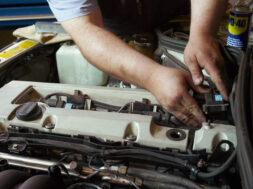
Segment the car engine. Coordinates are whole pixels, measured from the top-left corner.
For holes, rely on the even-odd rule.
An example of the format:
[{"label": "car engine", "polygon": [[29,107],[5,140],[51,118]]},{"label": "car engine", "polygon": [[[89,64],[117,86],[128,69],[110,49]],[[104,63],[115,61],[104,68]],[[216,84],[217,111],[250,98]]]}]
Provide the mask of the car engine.
[{"label": "car engine", "polygon": [[214,90],[205,95],[193,94],[207,118],[208,122],[197,128],[187,127],[159,105],[152,94],[142,89],[99,87],[92,87],[64,84],[54,84],[34,82],[12,81],[0,89],[0,188],[7,189],[42,189],[46,188],[77,189],[96,189],[147,188],[154,189],[219,188],[238,188],[240,180],[235,162],[237,140],[235,127],[232,118],[229,104]]}]

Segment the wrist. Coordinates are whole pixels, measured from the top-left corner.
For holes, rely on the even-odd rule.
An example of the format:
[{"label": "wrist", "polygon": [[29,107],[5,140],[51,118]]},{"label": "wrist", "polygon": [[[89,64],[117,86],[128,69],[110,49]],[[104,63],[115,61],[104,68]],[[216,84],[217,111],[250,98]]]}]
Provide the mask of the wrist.
[{"label": "wrist", "polygon": [[149,75],[149,76],[146,81],[147,81],[145,85],[145,88],[152,93],[155,94],[157,90],[158,87],[159,89],[159,84],[161,83],[162,77],[164,74],[162,73],[166,72],[166,74],[168,74],[168,70],[172,70],[169,68],[158,64],[151,72]]},{"label": "wrist", "polygon": [[191,32],[190,36],[189,37],[189,41],[195,42],[200,41],[210,41],[210,39],[217,39],[217,34],[212,32],[208,32],[202,31],[200,32]]},{"label": "wrist", "polygon": [[217,31],[215,30],[210,29],[206,28],[196,27],[195,28],[190,30],[190,39],[193,38],[195,39],[200,38],[215,37],[217,36]]}]

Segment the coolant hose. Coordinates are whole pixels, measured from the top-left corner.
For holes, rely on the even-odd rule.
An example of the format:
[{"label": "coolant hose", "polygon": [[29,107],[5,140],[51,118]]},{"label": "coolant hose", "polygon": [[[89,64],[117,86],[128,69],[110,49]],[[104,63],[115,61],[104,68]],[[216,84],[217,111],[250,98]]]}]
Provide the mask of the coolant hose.
[{"label": "coolant hose", "polygon": [[199,189],[203,189],[203,187],[189,180],[179,176],[169,175],[171,174],[160,173],[156,171],[143,169],[139,168],[134,168],[130,167],[129,169],[128,167],[127,173],[128,175],[135,176],[142,178],[142,179],[157,182],[166,183],[170,183],[175,184],[180,186],[184,186],[187,188]]},{"label": "coolant hose", "polygon": [[151,189],[187,189],[187,187],[185,186],[181,186],[171,183],[165,183],[150,181],[143,181],[143,186],[144,186]]},{"label": "coolant hose", "polygon": [[67,188],[68,189],[102,189],[102,188],[96,185],[91,183],[81,182],[82,183],[77,183],[72,185]]},{"label": "coolant hose", "polygon": [[22,171],[12,169],[8,169],[10,170],[7,170],[0,172],[0,188],[3,189],[12,189],[17,185],[21,184],[22,183],[30,177],[31,176],[27,173]]},{"label": "coolant hose", "polygon": [[228,159],[227,159],[225,163],[218,168],[217,168],[211,172],[199,172],[195,175],[199,178],[202,179],[206,179],[214,177],[222,173],[230,167],[236,155],[236,149],[235,149]]}]

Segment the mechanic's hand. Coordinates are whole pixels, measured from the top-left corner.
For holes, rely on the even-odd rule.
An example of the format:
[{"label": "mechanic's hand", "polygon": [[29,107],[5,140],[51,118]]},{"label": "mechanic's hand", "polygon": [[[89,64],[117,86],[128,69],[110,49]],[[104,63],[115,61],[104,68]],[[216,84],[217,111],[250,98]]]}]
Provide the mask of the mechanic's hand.
[{"label": "mechanic's hand", "polygon": [[192,35],[187,45],[184,53],[184,57],[185,61],[189,68],[195,85],[201,85],[204,79],[202,74],[201,69],[205,69],[208,74],[209,74],[211,79],[214,83],[220,92],[222,96],[225,100],[228,100],[228,92],[225,84],[227,77],[225,69],[225,64],[222,56],[220,51],[218,42],[216,38],[212,36],[208,35]]},{"label": "mechanic's hand", "polygon": [[195,91],[199,93],[205,93],[209,91],[202,86],[198,86],[194,85],[191,77],[190,73],[182,70],[164,67],[160,66],[162,67],[152,73],[151,79],[152,83],[149,89],[155,96],[160,104],[169,112],[176,116],[179,120],[187,125],[192,126],[197,126],[201,125],[201,123],[206,121],[206,120],[201,110],[198,105],[194,99],[189,93],[189,89],[193,89]]}]

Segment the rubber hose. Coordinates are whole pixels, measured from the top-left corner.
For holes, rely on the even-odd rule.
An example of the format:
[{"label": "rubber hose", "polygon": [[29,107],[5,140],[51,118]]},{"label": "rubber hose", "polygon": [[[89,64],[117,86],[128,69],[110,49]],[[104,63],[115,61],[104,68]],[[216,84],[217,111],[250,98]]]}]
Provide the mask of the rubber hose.
[{"label": "rubber hose", "polygon": [[222,173],[230,167],[236,155],[236,150],[233,151],[233,152],[223,165],[211,172],[199,172],[197,173],[197,177],[201,179],[206,179],[211,178],[217,176]]},{"label": "rubber hose", "polygon": [[104,155],[114,155],[112,154],[119,155],[125,155],[139,155],[152,156],[158,159],[159,159],[172,162],[182,166],[184,167],[185,166],[187,161],[176,157],[164,155],[164,154],[157,153],[140,149],[125,149],[123,150],[105,150]]},{"label": "rubber hose", "polygon": [[82,182],[83,183],[77,183],[72,185],[67,188],[68,189],[102,189],[102,188],[94,184]]},{"label": "rubber hose", "polygon": [[25,181],[18,189],[65,189],[65,188],[61,182],[60,182],[56,179],[51,179],[49,176],[45,175],[38,175],[34,176]]},{"label": "rubber hose", "polygon": [[16,170],[15,170],[9,169],[11,170],[7,170],[0,172],[0,188],[3,189],[11,189],[15,187],[17,185],[24,182],[24,181],[30,177],[31,176],[27,173],[22,171]]},{"label": "rubber hose", "polygon": [[144,181],[143,184],[143,186],[147,187],[149,189],[187,189],[186,187],[173,184],[174,183],[165,183],[150,181]]},{"label": "rubber hose", "polygon": [[140,177],[146,180],[158,182],[167,183],[173,183],[181,186],[185,186],[189,188],[198,189],[202,189],[204,188],[195,183],[189,180],[179,176],[176,176],[168,174],[160,173],[156,171],[143,169],[139,168],[128,168],[127,173],[130,175]]}]

